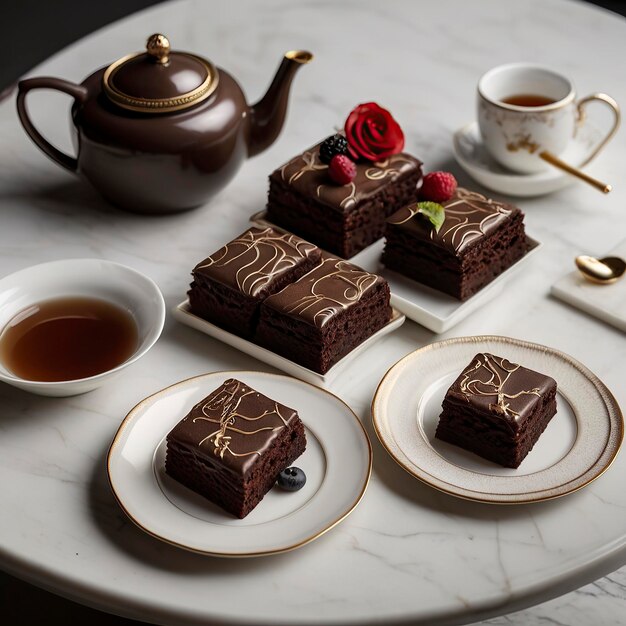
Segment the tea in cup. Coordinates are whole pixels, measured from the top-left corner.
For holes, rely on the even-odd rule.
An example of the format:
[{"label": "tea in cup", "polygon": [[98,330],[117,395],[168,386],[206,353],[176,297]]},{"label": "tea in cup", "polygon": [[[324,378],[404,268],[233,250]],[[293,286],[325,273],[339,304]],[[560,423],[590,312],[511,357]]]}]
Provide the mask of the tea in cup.
[{"label": "tea in cup", "polygon": [[494,159],[511,170],[523,173],[533,173],[549,169],[550,165],[539,156],[546,152],[558,156],[565,150],[586,118],[585,108],[588,103],[595,100],[603,102],[612,109],[614,116],[612,127],[605,137],[591,150],[585,162],[590,160],[603,148],[618,128],[620,121],[619,106],[609,95],[599,93],[577,100],[573,83],[566,77],[550,69],[525,63],[517,63],[500,66],[492,69],[482,76],[478,83],[477,110],[479,127],[485,147]]}]

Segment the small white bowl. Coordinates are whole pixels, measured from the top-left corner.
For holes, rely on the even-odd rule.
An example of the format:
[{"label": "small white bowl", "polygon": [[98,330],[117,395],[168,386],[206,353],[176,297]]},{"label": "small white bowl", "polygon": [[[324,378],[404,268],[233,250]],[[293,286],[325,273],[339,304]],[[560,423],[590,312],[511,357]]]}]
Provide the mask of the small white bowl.
[{"label": "small white bowl", "polygon": [[117,367],[93,376],[77,380],[45,382],[28,380],[15,376],[0,360],[0,380],[32,393],[48,396],[71,396],[87,392],[99,387],[119,374],[122,370],[142,357],[154,344],[160,336],[165,321],[165,305],[163,297],[155,282],[135,270],[114,262],[98,259],[70,259],[39,264],[14,273],[0,280],[0,332],[17,313],[33,304],[47,300],[63,297],[93,297],[108,301],[129,312],[134,318],[138,331],[138,345],[132,356]]}]

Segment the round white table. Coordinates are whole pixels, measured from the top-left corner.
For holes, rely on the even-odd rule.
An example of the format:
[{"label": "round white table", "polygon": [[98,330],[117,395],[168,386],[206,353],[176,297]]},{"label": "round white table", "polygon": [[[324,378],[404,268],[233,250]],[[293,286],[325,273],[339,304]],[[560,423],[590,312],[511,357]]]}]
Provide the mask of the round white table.
[{"label": "round white table", "polygon": [[[502,507],[467,502],[437,492],[415,481],[390,459],[374,437],[368,411],[373,392],[384,372],[405,353],[440,338],[477,334],[501,334],[550,345],[579,359],[602,379],[626,407],[624,334],[549,297],[550,284],[570,270],[576,253],[605,254],[626,235],[625,135],[622,131],[588,170],[616,187],[608,197],[580,183],[551,196],[521,201],[529,230],[545,247],[500,297],[440,337],[410,322],[369,350],[330,388],[361,416],[375,447],[372,482],[361,505],[344,523],[312,544],[284,555],[248,560],[224,560],[187,553],[148,537],[125,518],[107,485],[104,458],[114,432],[127,411],[145,396],[180,379],[214,370],[271,368],[169,319],[162,337],[150,354],[113,383],[86,395],[67,399],[36,398],[5,385],[0,385],[0,568],[38,585],[97,608],[161,624],[464,624],[536,604],[577,588],[626,564],[626,454],[622,453],[605,475],[577,494],[537,505]],[[291,156],[330,132],[357,103],[373,100],[390,109],[405,128],[408,150],[424,159],[427,170],[451,169],[465,185],[472,184],[452,161],[451,133],[473,118],[475,82],[486,69],[501,63],[525,59],[551,65],[572,76],[581,95],[602,89],[626,104],[626,83],[619,75],[626,38],[626,21],[612,14],[574,1],[439,0],[430,2],[222,0],[209,3],[186,1],[162,4],[108,27],[71,46],[31,72],[79,81],[91,71],[143,46],[149,33],[165,32],[175,48],[199,52],[234,73],[253,101],[263,92],[284,50],[310,48],[317,58],[296,76],[288,120],[281,138],[269,151],[247,163],[229,187],[204,208],[164,218],[126,214],[106,204],[86,185],[53,165],[34,147],[18,125],[13,97],[0,103],[0,275],[40,262],[69,257],[103,257],[133,266],[158,281],[170,308],[183,298],[193,265],[244,228],[250,215],[264,207],[268,173]],[[607,623],[618,607],[626,578],[623,571],[584,592],[525,615],[524,625],[546,620],[570,624]],[[31,109],[47,136],[69,150],[67,100],[58,94],[40,93],[30,99]]]}]

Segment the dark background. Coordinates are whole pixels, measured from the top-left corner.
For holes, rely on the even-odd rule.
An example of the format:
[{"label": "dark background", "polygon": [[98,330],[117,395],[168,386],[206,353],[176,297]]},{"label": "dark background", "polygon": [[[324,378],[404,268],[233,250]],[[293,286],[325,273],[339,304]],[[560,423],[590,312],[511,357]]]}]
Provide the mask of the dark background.
[{"label": "dark background", "polygon": [[[124,16],[158,3],[158,0],[107,0],[101,1],[79,0],[12,0],[4,0],[2,4],[2,35],[5,53],[0,64],[0,98],[3,91],[8,95],[13,85],[22,75],[54,53],[71,43],[95,30]],[[8,626],[59,625],[87,624],[91,626],[139,626],[139,623],[111,616],[74,604],[24,583],[0,572],[0,622]],[[626,16],[626,0],[593,0],[594,4],[601,6]]]},{"label": "dark background", "polygon": [[153,0],[3,0],[0,4],[2,11],[1,25],[5,51],[0,68],[0,92],[8,88],[30,69],[64,47],[103,26],[144,8],[159,3]]}]

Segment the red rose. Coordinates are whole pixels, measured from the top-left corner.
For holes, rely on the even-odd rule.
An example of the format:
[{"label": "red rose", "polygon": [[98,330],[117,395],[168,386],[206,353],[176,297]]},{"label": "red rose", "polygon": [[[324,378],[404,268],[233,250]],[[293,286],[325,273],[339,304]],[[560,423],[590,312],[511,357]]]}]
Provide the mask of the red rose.
[{"label": "red rose", "polygon": [[389,112],[372,102],[358,105],[349,115],[345,124],[345,132],[349,147],[350,154],[355,160],[361,158],[372,161],[379,161],[402,151],[404,146],[404,136],[401,128]]}]

